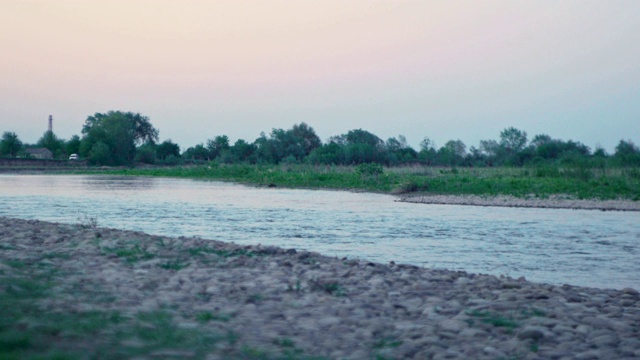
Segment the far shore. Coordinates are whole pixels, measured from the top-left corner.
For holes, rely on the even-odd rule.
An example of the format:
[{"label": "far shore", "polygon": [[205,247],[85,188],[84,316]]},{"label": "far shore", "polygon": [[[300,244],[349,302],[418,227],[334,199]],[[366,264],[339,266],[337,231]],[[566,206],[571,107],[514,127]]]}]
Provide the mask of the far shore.
[{"label": "far shore", "polygon": [[[362,183],[358,184],[348,183],[354,179],[340,178],[334,182],[322,182],[313,177],[323,172],[316,174],[307,179],[283,180],[282,174],[291,174],[287,171],[275,172],[269,169],[256,170],[257,166],[251,169],[257,174],[247,175],[242,172],[238,175],[202,173],[201,169],[214,172],[215,168],[199,166],[171,167],[144,165],[135,168],[119,167],[87,167],[78,163],[73,166],[54,166],[58,162],[53,162],[47,166],[0,166],[0,174],[81,174],[164,177],[232,182],[257,186],[366,192],[387,194],[396,196],[400,202],[424,204],[481,206],[590,210],[613,211],[640,211],[640,201],[622,197],[617,199],[601,199],[594,193],[589,193],[592,197],[579,198],[575,195],[554,193],[539,195],[531,194],[524,196],[517,196],[501,194],[471,195],[462,192],[457,194],[454,186],[446,192],[434,191],[406,191],[401,188],[379,187],[375,185]],[[375,183],[375,179],[369,178],[366,180]],[[309,167],[303,167],[302,172],[307,171]],[[502,181],[496,177],[495,182]],[[338,171],[339,176],[345,174]],[[615,196],[614,192],[608,196]],[[186,173],[180,173],[184,169]],[[429,177],[425,181],[431,181]]]},{"label": "far shore", "polygon": [[423,204],[455,205],[478,206],[505,207],[536,208],[563,209],[586,210],[617,211],[640,211],[640,201],[622,200],[575,199],[565,196],[557,195],[546,198],[519,198],[505,195],[493,196],[461,195],[409,195],[407,196],[401,196],[398,201],[410,203]]}]

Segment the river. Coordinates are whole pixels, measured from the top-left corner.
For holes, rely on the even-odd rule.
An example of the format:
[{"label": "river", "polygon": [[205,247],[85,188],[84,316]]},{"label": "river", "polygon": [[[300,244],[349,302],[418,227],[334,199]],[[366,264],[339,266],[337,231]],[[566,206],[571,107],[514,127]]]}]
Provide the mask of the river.
[{"label": "river", "polygon": [[0,216],[76,224],[91,218],[97,219],[99,226],[140,231],[160,235],[196,237],[246,244],[260,244],[314,251],[331,256],[365,259],[383,263],[391,261],[421,266],[516,277],[523,276],[532,281],[606,288],[640,288],[640,217],[638,212],[607,212],[588,210],[513,208],[412,204],[397,202],[394,196],[354,192],[249,187],[230,183],[164,178],[54,175],[0,175]]}]

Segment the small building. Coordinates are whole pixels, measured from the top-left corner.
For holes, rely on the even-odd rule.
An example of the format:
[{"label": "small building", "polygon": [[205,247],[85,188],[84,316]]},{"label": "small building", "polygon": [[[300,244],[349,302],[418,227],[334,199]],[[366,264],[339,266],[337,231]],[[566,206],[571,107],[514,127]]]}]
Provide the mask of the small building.
[{"label": "small building", "polygon": [[53,154],[49,149],[43,148],[29,148],[25,150],[25,153],[34,158],[41,159],[51,159],[53,158]]}]

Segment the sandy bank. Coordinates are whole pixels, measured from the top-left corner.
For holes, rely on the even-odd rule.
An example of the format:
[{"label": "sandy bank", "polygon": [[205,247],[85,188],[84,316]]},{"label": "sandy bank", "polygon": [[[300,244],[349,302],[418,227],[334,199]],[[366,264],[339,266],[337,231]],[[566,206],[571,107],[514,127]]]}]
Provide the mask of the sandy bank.
[{"label": "sandy bank", "polygon": [[[7,307],[12,313],[11,321],[0,327],[0,339],[19,332],[39,339],[38,346],[14,349],[32,354],[54,350],[70,352],[81,358],[204,358],[209,359],[244,358],[266,359],[275,358],[387,359],[406,358],[433,359],[629,359],[640,356],[640,294],[634,289],[612,290],[530,283],[525,280],[414,267],[398,264],[378,264],[355,260],[331,258],[314,253],[261,246],[241,246],[210,240],[153,236],[136,232],[0,218],[0,299],[5,302],[36,286],[26,284],[46,280],[46,288]],[[97,326],[64,328],[64,324],[109,313]],[[53,332],[45,324],[55,315],[62,329]],[[16,309],[31,302],[35,308],[23,314]]]},{"label": "sandy bank", "polygon": [[551,196],[545,199],[531,198],[525,199],[502,195],[498,196],[451,195],[411,195],[401,197],[399,201],[411,203],[459,205],[484,206],[517,207],[540,208],[577,209],[611,211],[640,211],[640,201],[622,200],[586,200],[574,199],[564,196]]}]

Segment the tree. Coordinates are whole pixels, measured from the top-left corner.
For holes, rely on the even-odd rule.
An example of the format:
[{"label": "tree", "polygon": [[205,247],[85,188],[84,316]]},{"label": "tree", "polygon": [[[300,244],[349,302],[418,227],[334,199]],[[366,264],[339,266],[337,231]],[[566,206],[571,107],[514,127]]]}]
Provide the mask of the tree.
[{"label": "tree", "polygon": [[6,156],[7,155],[11,157],[15,157],[22,148],[23,144],[22,143],[15,132],[4,132],[0,141],[0,155]]},{"label": "tree", "polygon": [[78,135],[74,135],[66,142],[65,147],[65,149],[67,154],[77,154],[80,152],[81,140],[79,136]]},{"label": "tree", "polygon": [[304,152],[304,156],[308,156],[311,152],[322,145],[322,143],[320,139],[317,135],[312,127],[303,122],[299,124],[292,127],[291,132],[298,140],[302,147]]},{"label": "tree", "polygon": [[147,141],[158,141],[158,130],[154,128],[150,122],[149,118],[138,113],[117,111],[109,111],[107,114],[97,113],[87,118],[83,126],[82,133],[85,134],[95,127],[100,127],[105,120],[117,118],[125,118],[131,128],[135,145],[139,145]]},{"label": "tree", "polygon": [[46,148],[52,152],[55,157],[60,157],[64,152],[64,140],[60,139],[51,131],[46,131],[41,138],[37,141],[36,145],[39,147]]},{"label": "tree", "polygon": [[204,146],[203,144],[199,144],[194,147],[190,147],[183,153],[183,157],[186,159],[193,160],[197,160],[201,161],[210,160],[210,156],[208,151]]},{"label": "tree", "polygon": [[169,139],[168,139],[159,144],[156,147],[156,157],[163,161],[172,156],[176,158],[180,158],[180,149],[179,145],[174,143]]},{"label": "tree", "polygon": [[615,149],[614,158],[622,165],[631,165],[640,166],[640,149],[630,140],[625,141],[621,139]]},{"label": "tree", "polygon": [[460,140],[450,140],[442,147],[438,151],[438,157],[440,162],[447,165],[454,166],[462,165],[464,163],[464,159],[466,155],[466,145]]},{"label": "tree", "polygon": [[525,131],[521,131],[513,127],[508,128],[503,130],[500,134],[500,146],[505,150],[508,155],[512,155],[522,150],[526,146],[527,142],[527,134]]},{"label": "tree", "polygon": [[229,140],[228,136],[224,135],[219,135],[221,136],[216,136],[213,140],[209,139],[207,142],[207,149],[212,159],[216,158],[222,155],[222,153],[228,151],[230,147]]},{"label": "tree", "polygon": [[97,113],[87,118],[82,130],[83,136],[80,149],[81,154],[88,156],[91,163],[102,165],[126,165],[132,163],[135,157],[136,145],[146,141],[158,141],[158,132],[150,123],[148,118],[137,113],[114,111],[110,111],[106,114]]}]

